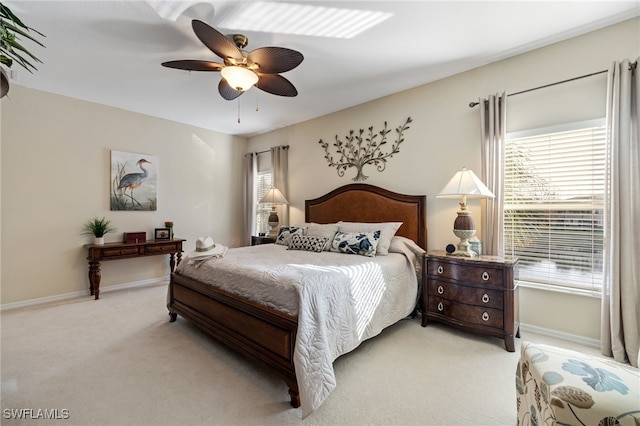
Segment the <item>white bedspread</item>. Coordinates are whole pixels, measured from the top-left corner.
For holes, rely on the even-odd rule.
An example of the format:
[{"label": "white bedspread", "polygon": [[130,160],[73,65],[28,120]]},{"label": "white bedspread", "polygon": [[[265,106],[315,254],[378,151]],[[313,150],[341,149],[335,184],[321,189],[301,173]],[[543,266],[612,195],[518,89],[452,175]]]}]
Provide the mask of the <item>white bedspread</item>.
[{"label": "white bedspread", "polygon": [[416,269],[421,263],[422,249],[407,239],[394,237],[389,255],[372,258],[356,255],[327,252],[318,253],[288,250],[286,246],[271,244],[229,249],[223,258],[210,260],[198,265],[189,265],[188,256],[177,268],[178,273],[206,282],[236,294],[298,317],[298,326],[294,360],[303,417],[307,416],[321,405],[336,385],[333,362],[337,357],[354,349],[363,341],[378,334],[386,327],[395,323],[412,312],[416,304],[418,288]]}]

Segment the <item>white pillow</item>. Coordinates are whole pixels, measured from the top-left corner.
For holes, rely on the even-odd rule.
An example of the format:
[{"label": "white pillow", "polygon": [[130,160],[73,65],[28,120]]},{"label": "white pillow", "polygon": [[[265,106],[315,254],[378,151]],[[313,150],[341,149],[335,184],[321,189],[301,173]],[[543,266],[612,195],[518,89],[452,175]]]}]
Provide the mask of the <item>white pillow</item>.
[{"label": "white pillow", "polygon": [[339,229],[338,224],[317,224],[313,223],[308,225],[306,229],[306,235],[311,236],[323,238],[327,238],[329,242],[325,247],[323,251],[328,251],[331,247],[331,243]]},{"label": "white pillow", "polygon": [[392,238],[400,227],[403,222],[368,223],[353,222],[341,222],[343,221],[337,223],[341,232],[374,232],[378,230],[382,232],[376,248],[376,255],[387,255]]},{"label": "white pillow", "polygon": [[305,229],[310,225],[314,225],[316,223],[312,223],[302,222],[304,223],[299,223],[292,225],[292,226]]}]

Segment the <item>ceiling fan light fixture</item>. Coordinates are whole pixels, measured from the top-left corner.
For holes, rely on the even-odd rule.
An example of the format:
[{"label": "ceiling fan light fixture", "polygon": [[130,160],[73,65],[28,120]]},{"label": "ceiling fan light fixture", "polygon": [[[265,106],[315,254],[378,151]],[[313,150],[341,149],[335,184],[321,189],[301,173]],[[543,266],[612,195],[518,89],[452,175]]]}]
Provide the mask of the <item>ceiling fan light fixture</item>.
[{"label": "ceiling fan light fixture", "polygon": [[257,83],[259,78],[257,74],[248,68],[240,66],[227,66],[222,69],[221,73],[223,77],[231,87],[239,91],[245,91],[247,90]]}]

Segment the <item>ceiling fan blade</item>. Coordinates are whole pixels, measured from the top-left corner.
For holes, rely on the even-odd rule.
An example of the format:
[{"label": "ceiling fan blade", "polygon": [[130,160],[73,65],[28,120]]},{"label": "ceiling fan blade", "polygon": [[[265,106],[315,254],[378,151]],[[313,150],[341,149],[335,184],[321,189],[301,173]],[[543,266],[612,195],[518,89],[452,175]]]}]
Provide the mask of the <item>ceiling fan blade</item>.
[{"label": "ceiling fan blade", "polygon": [[258,72],[262,73],[273,74],[282,73],[290,70],[298,66],[304,59],[303,55],[299,52],[291,49],[278,47],[263,47],[251,51],[247,56],[247,63],[250,65],[254,63],[259,64]]},{"label": "ceiling fan blade", "polygon": [[193,71],[220,71],[225,65],[218,63],[209,61],[197,60],[176,60],[172,61],[164,62],[160,65],[170,68],[186,70]]},{"label": "ceiling fan blade", "polygon": [[241,52],[232,41],[228,39],[222,34],[207,24],[199,20],[194,19],[192,22],[192,27],[196,35],[201,41],[207,47],[218,56],[224,59],[228,58],[232,58],[239,62],[243,62],[243,57]]},{"label": "ceiling fan blade", "polygon": [[264,74],[258,73],[259,79],[255,86],[264,91],[276,95],[290,97],[295,97],[298,93],[296,89],[290,81],[278,74]]},{"label": "ceiling fan blade", "polygon": [[221,79],[218,85],[218,90],[221,96],[226,100],[231,100],[235,99],[240,96],[243,92],[237,90],[230,86],[224,78]]}]

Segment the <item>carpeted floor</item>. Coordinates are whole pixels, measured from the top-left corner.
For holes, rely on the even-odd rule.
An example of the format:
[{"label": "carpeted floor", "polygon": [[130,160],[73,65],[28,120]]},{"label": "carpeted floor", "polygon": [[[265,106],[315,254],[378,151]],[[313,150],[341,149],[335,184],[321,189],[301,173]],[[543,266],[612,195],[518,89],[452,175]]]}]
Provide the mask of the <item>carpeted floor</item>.
[{"label": "carpeted floor", "polygon": [[[531,334],[516,340],[516,353],[505,352],[503,340],[465,333],[443,325],[432,324],[422,329],[419,319],[403,320],[335,362],[337,388],[321,408],[302,421],[300,411],[289,406],[287,387],[281,380],[226,349],[180,317],[176,323],[169,323],[165,302],[166,284],[104,293],[98,302],[88,296],[60,303],[2,312],[1,334],[2,425],[296,425],[516,425],[514,374],[521,340],[537,341],[596,353],[594,349]],[[59,420],[15,419],[21,413],[31,418],[51,414]]]}]

